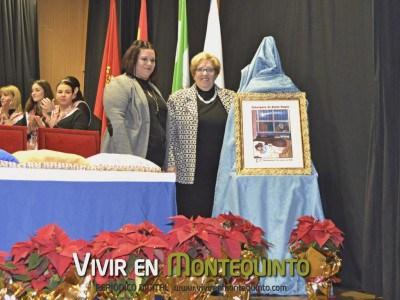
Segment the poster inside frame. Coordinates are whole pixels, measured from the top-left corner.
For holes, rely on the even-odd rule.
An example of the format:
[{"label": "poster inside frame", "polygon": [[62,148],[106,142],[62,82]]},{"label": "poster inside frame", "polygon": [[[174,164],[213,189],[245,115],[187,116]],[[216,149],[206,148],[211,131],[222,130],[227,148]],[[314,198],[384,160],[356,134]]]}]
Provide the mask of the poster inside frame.
[{"label": "poster inside frame", "polygon": [[236,167],[238,175],[311,175],[311,159],[306,99],[305,92],[296,93],[238,93],[235,102],[236,156]]}]

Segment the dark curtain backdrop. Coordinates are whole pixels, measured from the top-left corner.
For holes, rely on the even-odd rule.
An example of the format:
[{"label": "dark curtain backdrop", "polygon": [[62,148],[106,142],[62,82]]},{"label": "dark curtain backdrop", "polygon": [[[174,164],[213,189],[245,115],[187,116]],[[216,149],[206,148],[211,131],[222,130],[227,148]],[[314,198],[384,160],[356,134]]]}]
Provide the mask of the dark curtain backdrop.
[{"label": "dark curtain backdrop", "polygon": [[399,199],[400,185],[399,171],[400,167],[399,156],[400,141],[399,136],[400,120],[399,116],[400,108],[400,59],[399,55],[400,43],[400,5],[399,1],[381,0],[375,2],[375,39],[374,43],[375,47],[376,74],[378,81],[378,94],[374,103],[374,114],[370,149],[370,155],[366,191],[364,240],[363,249],[365,249],[362,267],[362,282],[364,286],[377,291],[382,291],[386,299],[400,299],[400,203]]},{"label": "dark curtain backdrop", "polygon": [[305,91],[310,104],[309,112],[312,158],[318,172],[321,195],[326,217],[332,219],[346,233],[343,253],[344,265],[341,276],[344,287],[362,288],[360,275],[362,260],[362,234],[364,223],[364,198],[367,169],[370,121],[376,90],[376,83],[374,78],[373,33],[373,2],[364,0],[342,1],[301,1],[283,0],[271,1],[253,1],[251,6],[240,0],[221,1],[222,32],[224,51],[225,80],[229,86],[235,89],[239,85],[240,76],[239,72],[248,63],[264,36],[271,35],[275,37],[285,72],[291,77],[300,90]]},{"label": "dark curtain backdrop", "polygon": [[20,89],[22,96],[22,102],[24,103],[30,92],[31,84],[35,79],[39,78],[38,29],[37,31],[37,4],[36,0],[0,0],[0,37],[1,42],[0,51],[0,86],[12,84],[16,86]]},{"label": "dark curtain backdrop", "polygon": [[[309,0],[220,0],[220,13],[224,55],[225,82],[227,87],[237,91],[240,80],[240,72],[251,60],[263,37],[271,35],[275,37],[285,72],[308,97],[313,161],[319,173],[320,190],[326,217],[332,219],[345,233],[344,262],[341,274],[343,288],[361,289],[385,295],[385,299],[400,299],[389,296],[399,292],[399,275],[399,239],[393,231],[399,227],[398,183],[398,137],[391,136],[400,126],[394,119],[398,111],[398,56],[394,51],[399,41],[398,25],[396,21],[398,4],[394,5],[394,1],[352,0],[313,1]],[[159,53],[157,82],[166,98],[170,94],[177,37],[177,0],[148,0],[150,38]],[[209,1],[187,0],[190,57],[202,50],[205,35]],[[136,35],[139,1],[121,1],[119,5],[129,5],[135,8],[121,14],[121,45],[129,45]],[[102,50],[105,35],[100,31],[108,21],[94,12],[89,17],[88,33],[92,31],[93,37],[88,37],[88,48],[94,58]],[[85,87],[91,84],[97,87],[98,70],[85,83]],[[86,65],[87,74],[90,68],[99,68],[101,58],[97,61]],[[105,1],[91,0],[91,5],[105,5]],[[388,145],[384,153],[380,149],[381,142]],[[99,29],[90,27],[94,17]],[[371,260],[376,253],[381,256],[379,260]],[[97,41],[90,45],[89,40]]]}]

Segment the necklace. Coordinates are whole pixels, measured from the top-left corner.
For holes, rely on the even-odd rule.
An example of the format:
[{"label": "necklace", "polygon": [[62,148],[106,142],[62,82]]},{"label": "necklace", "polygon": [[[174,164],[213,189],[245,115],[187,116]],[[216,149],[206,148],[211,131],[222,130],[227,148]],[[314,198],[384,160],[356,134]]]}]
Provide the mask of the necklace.
[{"label": "necklace", "polygon": [[158,115],[159,112],[159,105],[157,99],[157,98],[154,94],[153,90],[149,91],[151,90],[146,90],[147,93],[150,98],[153,99],[156,105],[156,111]]},{"label": "necklace", "polygon": [[213,96],[214,97],[212,97],[208,100],[206,100],[199,94],[197,90],[196,91],[197,97],[198,95],[199,100],[206,104],[208,104],[212,102],[216,99],[217,95],[217,91],[216,88]]}]

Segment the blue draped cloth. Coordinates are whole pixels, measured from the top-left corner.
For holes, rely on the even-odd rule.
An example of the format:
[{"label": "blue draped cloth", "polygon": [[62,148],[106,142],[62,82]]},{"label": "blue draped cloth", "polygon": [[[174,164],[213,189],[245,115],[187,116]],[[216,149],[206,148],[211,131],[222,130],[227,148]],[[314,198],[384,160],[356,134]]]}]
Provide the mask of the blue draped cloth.
[{"label": "blue draped cloth", "polygon": [[[236,156],[234,108],[233,106],[228,116],[217,178],[213,215],[229,212],[243,216],[254,224],[263,228],[266,240],[274,245],[268,251],[268,259],[280,259],[291,258],[288,248],[288,243],[291,231],[296,225],[297,218],[303,215],[310,215],[320,219],[324,219],[317,179],[318,175],[314,167],[311,175],[276,176],[240,176],[236,174]],[[297,88],[289,77],[285,75],[282,69],[279,55],[273,37],[265,37],[259,47],[251,63],[242,70],[239,92],[265,93],[270,92],[298,92]],[[264,286],[260,291],[264,294],[299,295],[305,294],[305,280],[297,275],[293,277],[261,277],[260,285]]]}]

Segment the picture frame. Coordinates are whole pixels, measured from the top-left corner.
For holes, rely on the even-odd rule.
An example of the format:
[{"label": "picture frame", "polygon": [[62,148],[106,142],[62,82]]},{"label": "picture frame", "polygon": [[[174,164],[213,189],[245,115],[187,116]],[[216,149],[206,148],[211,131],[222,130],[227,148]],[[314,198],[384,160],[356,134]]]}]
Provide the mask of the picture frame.
[{"label": "picture frame", "polygon": [[306,96],[304,92],[294,93],[238,93],[235,102],[236,159],[236,170],[238,175],[309,175],[312,171]]}]

